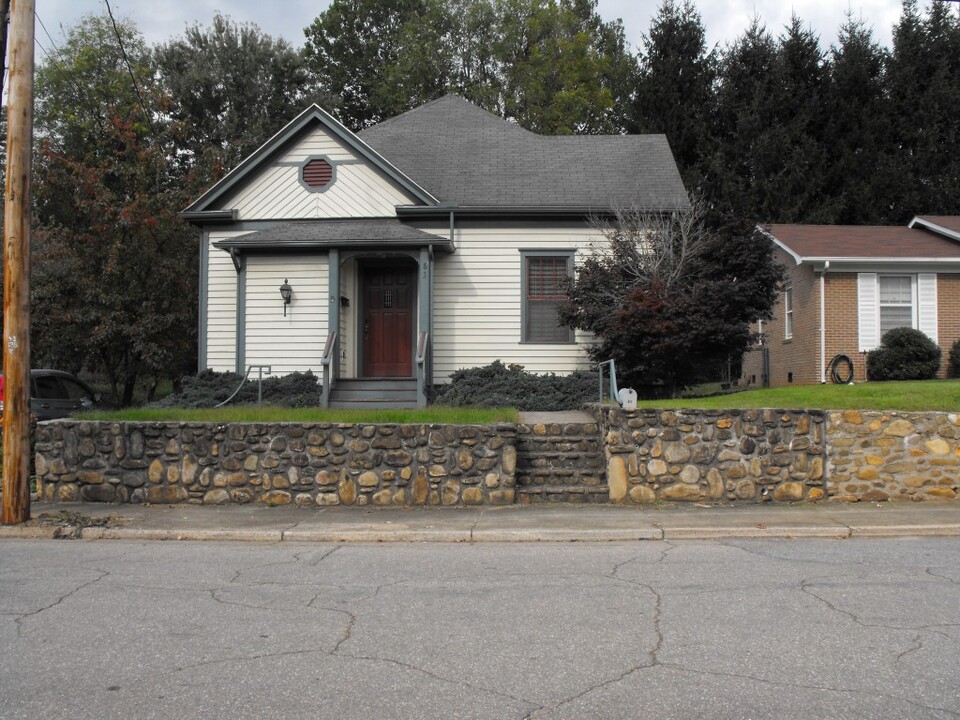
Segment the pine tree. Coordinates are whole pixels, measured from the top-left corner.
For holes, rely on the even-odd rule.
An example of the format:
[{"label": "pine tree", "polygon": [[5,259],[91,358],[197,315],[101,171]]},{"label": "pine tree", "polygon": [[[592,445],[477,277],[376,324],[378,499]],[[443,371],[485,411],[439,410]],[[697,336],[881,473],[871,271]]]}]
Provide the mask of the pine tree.
[{"label": "pine tree", "polygon": [[717,53],[707,48],[706,31],[699,13],[691,1],[663,0],[648,35],[644,36],[634,110],[634,127],[640,132],[665,133],[689,191],[699,191],[703,174],[702,162],[712,153],[713,137],[710,126],[714,108],[713,85],[716,77]]},{"label": "pine tree", "polygon": [[826,128],[825,143],[831,159],[826,188],[832,210],[831,221],[841,224],[881,224],[891,221],[884,199],[888,194],[883,170],[886,152],[884,141],[889,135],[889,109],[885,91],[885,65],[888,54],[874,41],[869,25],[849,14],[839,33],[837,44],[831,47],[825,112],[830,121]]}]

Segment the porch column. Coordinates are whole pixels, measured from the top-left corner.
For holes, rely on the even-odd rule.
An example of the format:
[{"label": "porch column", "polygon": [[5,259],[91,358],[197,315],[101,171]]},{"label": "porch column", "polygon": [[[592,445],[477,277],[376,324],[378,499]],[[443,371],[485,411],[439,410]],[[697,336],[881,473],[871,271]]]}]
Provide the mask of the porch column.
[{"label": "porch column", "polygon": [[337,337],[332,351],[331,366],[331,378],[335,380],[339,376],[340,368],[340,315],[341,311],[340,304],[340,270],[341,264],[339,248],[331,248],[328,257],[329,266],[328,271],[329,306],[328,313],[328,332],[337,332]]},{"label": "porch column", "polygon": [[[418,296],[418,331],[431,333],[432,305],[432,254],[427,247],[421,247],[419,251]],[[432,371],[430,358],[433,339],[428,333],[428,340],[422,378],[418,367],[418,407],[427,407],[427,389],[432,383]]]}]

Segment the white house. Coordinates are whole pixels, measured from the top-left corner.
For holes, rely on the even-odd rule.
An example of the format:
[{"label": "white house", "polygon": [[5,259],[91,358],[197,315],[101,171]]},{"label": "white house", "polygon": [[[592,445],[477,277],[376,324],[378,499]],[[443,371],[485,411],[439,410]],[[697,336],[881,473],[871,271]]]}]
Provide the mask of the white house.
[{"label": "white house", "polygon": [[556,309],[576,260],[600,234],[592,220],[617,207],[634,207],[668,211],[687,206],[687,198],[667,141],[662,135],[548,137],[529,132],[456,96],[449,95],[355,134],[316,105],[308,108],[184,211],[183,216],[201,229],[199,367],[242,372],[250,365],[270,365],[274,374],[309,370],[325,373],[323,403],[344,404],[363,398],[424,405],[428,385],[445,382],[454,370],[500,361],[523,364],[529,371],[566,373],[588,366],[584,345],[589,338],[557,324]]}]

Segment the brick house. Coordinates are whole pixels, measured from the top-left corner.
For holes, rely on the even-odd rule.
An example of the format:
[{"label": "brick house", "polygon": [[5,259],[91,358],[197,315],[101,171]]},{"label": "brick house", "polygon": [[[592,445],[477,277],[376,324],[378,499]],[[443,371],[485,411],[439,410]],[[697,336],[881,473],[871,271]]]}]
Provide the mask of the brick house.
[{"label": "brick house", "polygon": [[745,383],[764,385],[763,348],[768,356],[769,386],[822,383],[828,380],[830,359],[842,352],[854,360],[854,381],[865,381],[865,353],[877,347],[884,332],[899,326],[918,328],[934,340],[944,352],[939,377],[945,377],[949,348],[960,336],[960,216],[917,216],[906,226],[828,226],[777,224],[758,227],[774,243],[777,260],[786,268],[786,280],[772,320],[757,328],[762,334],[762,346],[745,355],[742,373]]}]

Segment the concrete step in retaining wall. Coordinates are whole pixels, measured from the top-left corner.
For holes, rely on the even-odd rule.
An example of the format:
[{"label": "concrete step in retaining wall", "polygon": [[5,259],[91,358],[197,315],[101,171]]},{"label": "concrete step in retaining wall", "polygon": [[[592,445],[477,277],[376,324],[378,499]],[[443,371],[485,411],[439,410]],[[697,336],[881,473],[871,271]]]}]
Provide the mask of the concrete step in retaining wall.
[{"label": "concrete step in retaining wall", "polygon": [[605,468],[606,462],[602,440],[597,423],[522,423],[517,426],[517,446],[516,489],[517,501],[524,504],[569,502],[576,503],[608,502],[609,496]]}]

